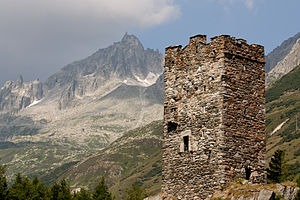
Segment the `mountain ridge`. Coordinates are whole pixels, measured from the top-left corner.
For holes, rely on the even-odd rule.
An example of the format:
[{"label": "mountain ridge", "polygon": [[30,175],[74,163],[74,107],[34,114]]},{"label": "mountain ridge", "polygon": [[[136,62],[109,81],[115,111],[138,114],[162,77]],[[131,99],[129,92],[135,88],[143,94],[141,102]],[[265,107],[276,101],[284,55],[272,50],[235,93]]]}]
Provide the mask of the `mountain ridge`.
[{"label": "mountain ridge", "polygon": [[[42,97],[29,100],[25,107],[17,110],[16,115],[30,120],[38,127],[32,131],[32,135],[20,133],[19,129],[15,129],[14,137],[5,137],[3,146],[13,148],[0,149],[0,153],[3,158],[0,163],[7,165],[8,180],[12,180],[15,173],[19,172],[31,176],[49,173],[52,169],[67,166],[97,152],[121,136],[127,131],[147,124],[152,121],[159,120],[163,118],[163,107],[161,99],[163,89],[161,83],[161,75],[163,71],[163,55],[156,51],[144,48],[136,36],[126,34],[121,41],[115,43],[104,49],[100,49],[92,55],[84,59],[71,63],[53,75],[46,81],[41,83]],[[3,109],[3,113],[10,115],[10,109]],[[131,94],[125,99],[122,94]],[[3,130],[11,130],[10,127],[3,127]],[[22,100],[22,89],[18,94]],[[27,130],[27,124],[22,129]],[[14,84],[19,84],[17,79]],[[159,86],[155,83],[160,81]],[[6,95],[10,95],[9,91]]]},{"label": "mountain ridge", "polygon": [[266,79],[267,87],[271,85],[275,82],[280,78],[291,71],[292,70],[297,66],[300,64],[300,37],[293,46],[291,50],[283,59],[279,61],[275,67],[267,74]]},{"label": "mountain ridge", "polygon": [[293,46],[300,37],[300,32],[298,33],[282,42],[282,43],[270,52],[266,57],[266,64],[265,69],[266,67],[266,73],[270,72],[277,64],[280,61],[290,52]]}]

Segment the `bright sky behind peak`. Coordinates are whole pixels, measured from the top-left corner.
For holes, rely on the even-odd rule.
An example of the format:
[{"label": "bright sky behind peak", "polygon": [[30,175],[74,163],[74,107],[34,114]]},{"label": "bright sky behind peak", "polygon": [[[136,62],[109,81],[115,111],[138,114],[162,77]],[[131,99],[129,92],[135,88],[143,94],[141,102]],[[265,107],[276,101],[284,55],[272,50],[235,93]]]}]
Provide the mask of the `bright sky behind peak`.
[{"label": "bright sky behind peak", "polygon": [[25,0],[0,0],[0,84],[7,80],[15,80],[21,73],[26,81],[38,78],[44,80],[70,62],[84,58],[100,48],[104,48],[114,42],[119,41],[126,32],[138,36],[145,48],[159,49],[162,53],[165,47],[176,44],[187,45],[190,36],[198,34],[206,34],[208,38],[222,34],[226,34],[245,39],[250,43],[256,43],[264,45],[267,54],[282,42],[300,31],[300,10],[300,0],[171,0]]}]

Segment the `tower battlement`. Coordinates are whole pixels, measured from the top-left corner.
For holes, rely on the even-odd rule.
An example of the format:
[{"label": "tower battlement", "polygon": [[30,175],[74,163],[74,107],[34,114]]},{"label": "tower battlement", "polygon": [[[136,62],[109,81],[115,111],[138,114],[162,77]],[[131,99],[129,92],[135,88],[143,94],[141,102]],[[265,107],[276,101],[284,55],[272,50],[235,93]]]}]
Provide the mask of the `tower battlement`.
[{"label": "tower battlement", "polygon": [[205,48],[207,53],[211,56],[219,57],[227,55],[237,56],[263,63],[265,63],[264,48],[263,46],[256,44],[247,44],[247,41],[243,39],[237,39],[234,37],[227,35],[223,35],[212,37],[210,43],[207,43],[207,39],[206,35],[196,35],[191,37],[190,36],[189,44],[182,49],[182,45],[178,45],[170,46],[166,48],[166,54],[171,53],[183,53],[187,51],[196,51],[200,48]]},{"label": "tower battlement", "polygon": [[237,178],[244,178],[254,183],[266,183],[265,160],[266,140],[265,127],[265,94],[264,47],[256,44],[249,45],[246,40],[239,39],[226,35],[213,37],[208,44],[206,35],[197,35],[190,38],[189,43],[183,49],[181,45],[167,47],[165,51],[165,65],[164,78],[165,86],[164,109],[164,132],[163,155],[162,184],[162,191],[169,196],[178,199],[205,199],[211,195],[223,185]]}]

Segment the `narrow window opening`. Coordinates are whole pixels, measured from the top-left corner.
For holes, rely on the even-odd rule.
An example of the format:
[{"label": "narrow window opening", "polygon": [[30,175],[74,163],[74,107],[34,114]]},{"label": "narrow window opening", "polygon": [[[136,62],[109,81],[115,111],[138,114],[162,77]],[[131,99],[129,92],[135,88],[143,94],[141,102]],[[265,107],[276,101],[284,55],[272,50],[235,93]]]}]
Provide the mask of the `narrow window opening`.
[{"label": "narrow window opening", "polygon": [[246,175],[246,180],[250,180],[251,172],[251,171],[250,167],[246,167],[245,169]]},{"label": "narrow window opening", "polygon": [[185,136],[183,137],[184,145],[184,151],[189,151],[189,136]]},{"label": "narrow window opening", "polygon": [[173,122],[168,122],[167,129],[168,127],[168,133],[176,130],[178,125],[177,123]]},{"label": "narrow window opening", "polygon": [[203,90],[205,93],[206,89],[206,86],[203,86]]}]

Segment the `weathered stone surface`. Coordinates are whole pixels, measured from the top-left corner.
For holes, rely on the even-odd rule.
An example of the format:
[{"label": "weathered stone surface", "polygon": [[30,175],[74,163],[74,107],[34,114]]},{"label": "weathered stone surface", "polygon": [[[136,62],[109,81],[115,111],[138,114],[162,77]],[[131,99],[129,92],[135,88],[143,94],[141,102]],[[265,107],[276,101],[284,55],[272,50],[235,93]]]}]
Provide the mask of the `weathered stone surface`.
[{"label": "weathered stone surface", "polygon": [[293,46],[291,50],[282,60],[278,62],[276,66],[267,74],[266,79],[266,83],[267,87],[271,86],[275,81],[280,79],[283,76],[291,71],[300,64],[300,40],[299,38]]},{"label": "weathered stone surface", "polygon": [[166,48],[165,63],[164,132],[162,186],[162,192],[177,199],[205,199],[209,197],[223,185],[237,178],[245,178],[254,183],[266,183],[265,160],[265,138],[265,93],[264,48],[259,45],[248,45],[245,40],[235,38],[225,35],[212,38],[210,43],[206,44],[206,36],[198,35],[190,38],[190,42],[184,49],[180,46],[173,46]]},{"label": "weathered stone surface", "polygon": [[257,200],[274,200],[275,198],[275,193],[273,191],[269,190],[266,190],[264,189],[260,191],[258,196]]},{"label": "weathered stone surface", "polygon": [[143,200],[162,200],[164,199],[160,196],[162,195],[157,195],[149,197],[148,197]]},{"label": "weathered stone surface", "polygon": [[280,184],[276,184],[277,188],[278,191],[283,198],[287,200],[293,200],[296,196],[299,189],[298,187],[294,187],[282,185]]},{"label": "weathered stone surface", "polygon": [[43,87],[41,82],[37,79],[33,81],[29,82],[24,82],[22,76],[21,76],[15,81],[7,81],[4,85],[0,90],[0,112],[11,112],[15,113],[24,108],[25,108],[31,104],[35,101],[37,101],[43,98]]}]

